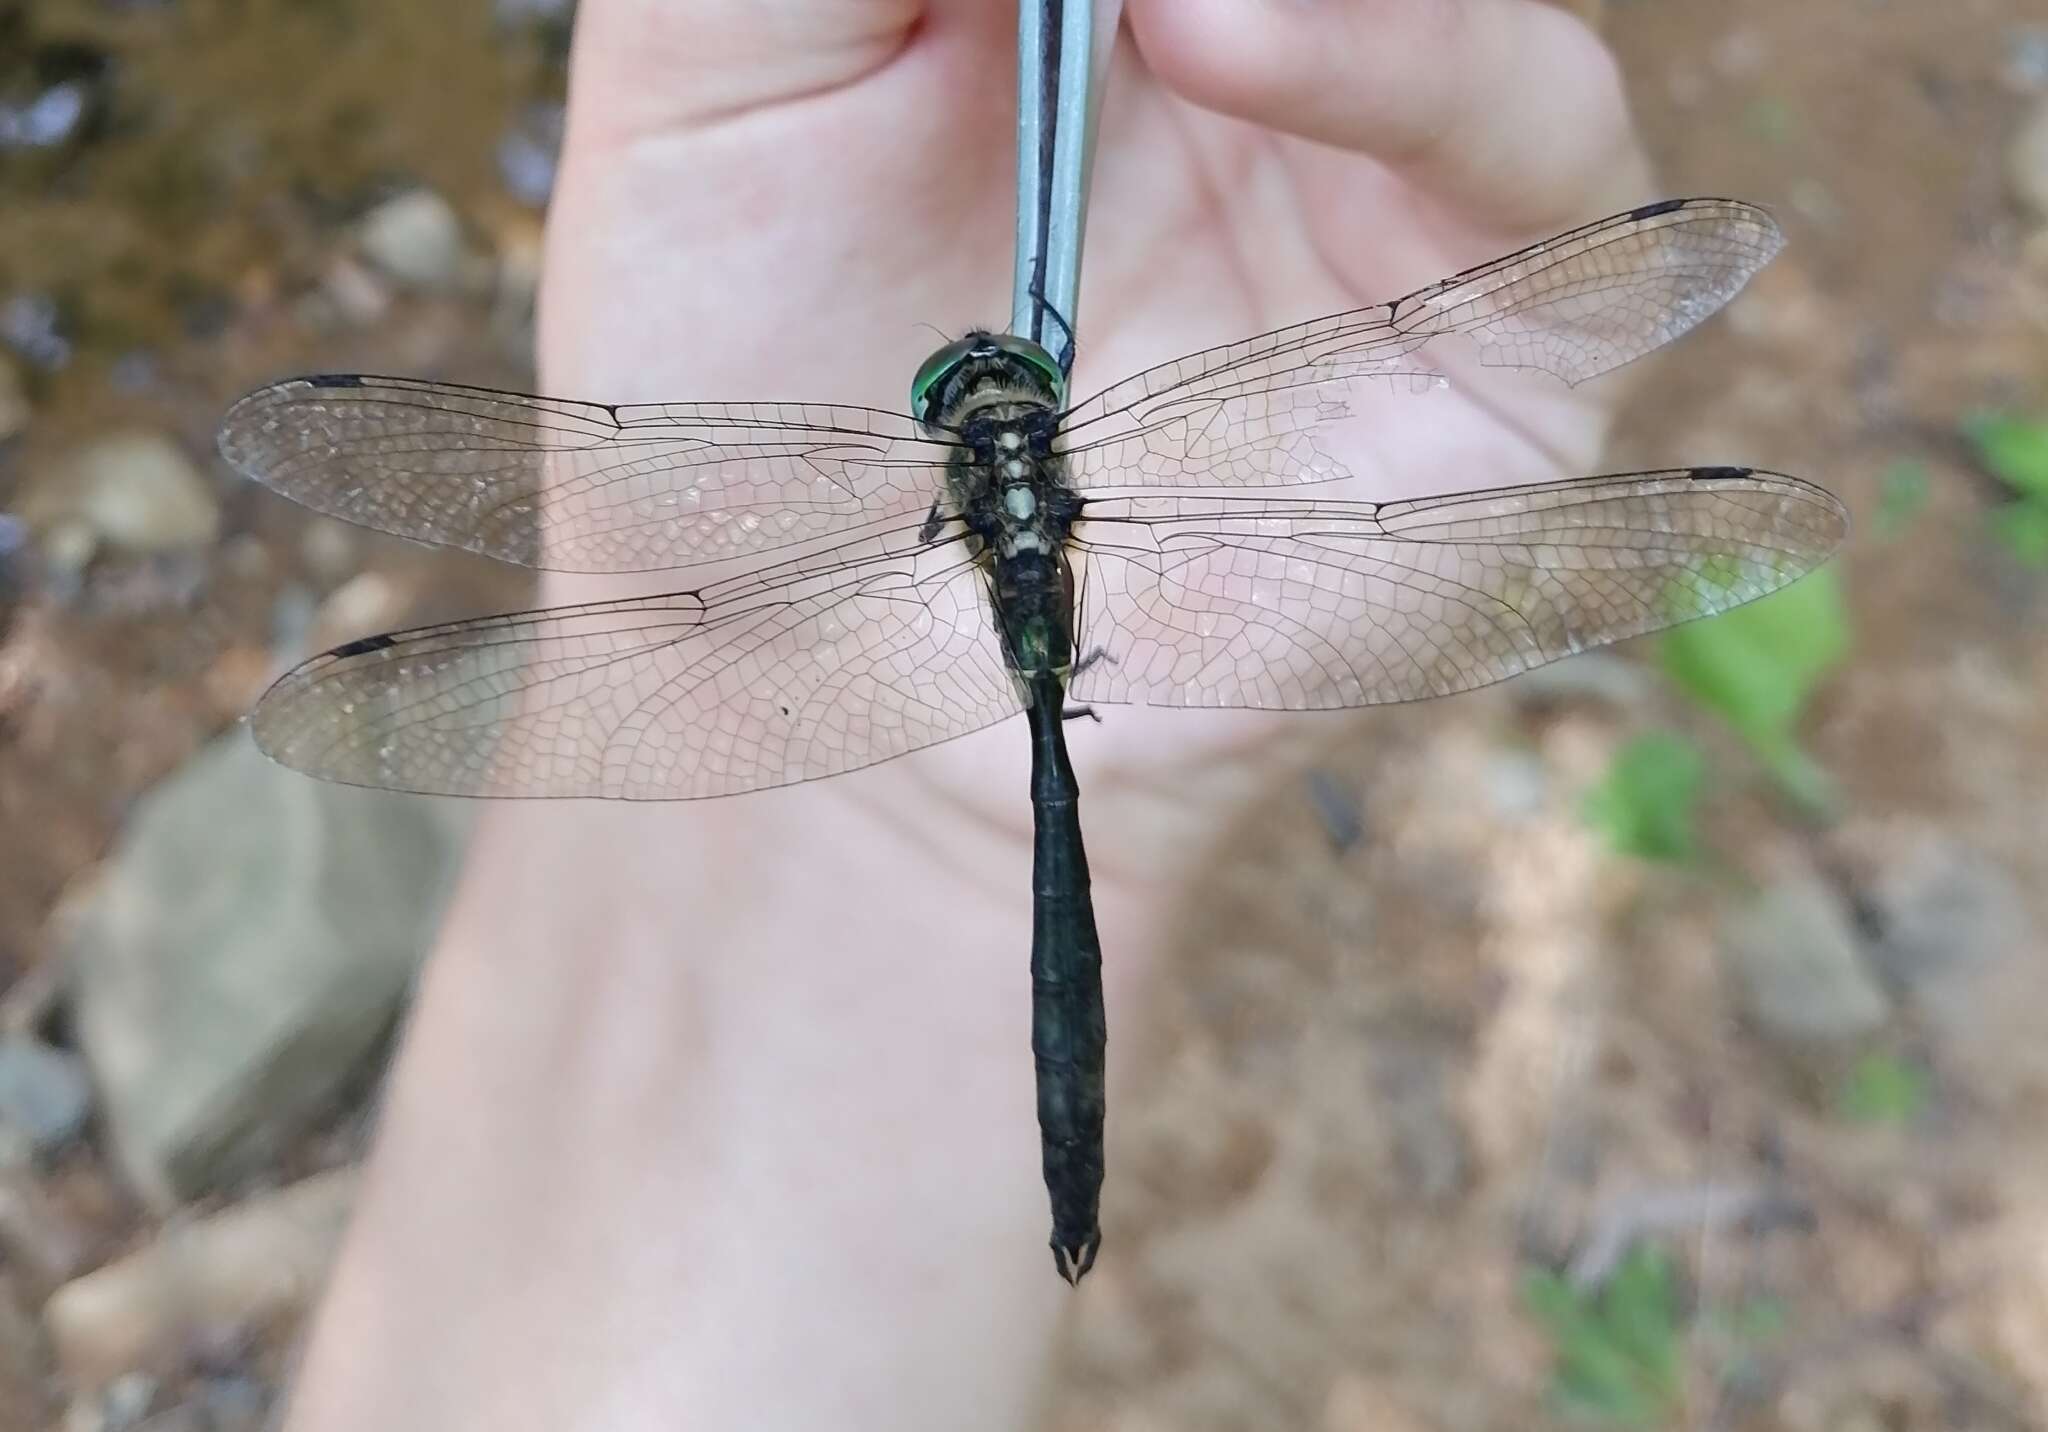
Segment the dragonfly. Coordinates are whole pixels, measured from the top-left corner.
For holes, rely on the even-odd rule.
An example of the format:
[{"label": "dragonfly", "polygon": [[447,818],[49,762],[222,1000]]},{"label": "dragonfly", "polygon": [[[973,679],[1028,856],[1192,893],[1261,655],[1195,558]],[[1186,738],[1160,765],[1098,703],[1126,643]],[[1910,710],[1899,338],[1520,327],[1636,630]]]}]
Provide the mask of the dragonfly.
[{"label": "dragonfly", "polygon": [[595,574],[717,568],[699,583],[652,595],[446,622],[353,641],[304,662],[270,687],[249,718],[260,748],[285,765],[330,781],[450,796],[694,801],[833,776],[1023,717],[1032,752],[1032,1049],[1055,1269],[1076,1283],[1097,1258],[1106,1102],[1101,957],[1066,731],[1068,717],[1122,704],[1312,712],[1444,696],[1766,595],[1824,563],[1846,536],[1845,508],[1823,488],[1774,472],[1728,465],[1627,472],[1381,503],[1320,495],[1350,474],[1322,437],[1361,383],[1423,372],[1439,339],[1476,344],[1480,360],[1577,385],[1649,353],[1720,309],[1783,243],[1767,212],[1736,200],[1700,198],[1657,202],[1583,226],[1379,305],[1329,315],[1154,366],[1070,404],[1065,365],[1025,338],[977,330],[936,350],[914,375],[907,412],[796,402],[605,404],[366,374],[295,377],[251,392],[226,414],[219,448],[239,471],[307,507],[372,529],[535,568]]}]

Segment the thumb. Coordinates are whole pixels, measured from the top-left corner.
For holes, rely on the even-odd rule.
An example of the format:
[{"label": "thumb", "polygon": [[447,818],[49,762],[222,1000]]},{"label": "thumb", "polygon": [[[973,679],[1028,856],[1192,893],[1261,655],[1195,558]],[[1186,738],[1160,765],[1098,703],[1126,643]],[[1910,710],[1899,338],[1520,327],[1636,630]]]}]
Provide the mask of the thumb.
[{"label": "thumb", "polygon": [[907,45],[927,7],[926,0],[583,0],[577,13],[571,76],[575,118],[593,130],[582,137],[602,143],[699,124],[834,89],[854,82],[885,65]]}]

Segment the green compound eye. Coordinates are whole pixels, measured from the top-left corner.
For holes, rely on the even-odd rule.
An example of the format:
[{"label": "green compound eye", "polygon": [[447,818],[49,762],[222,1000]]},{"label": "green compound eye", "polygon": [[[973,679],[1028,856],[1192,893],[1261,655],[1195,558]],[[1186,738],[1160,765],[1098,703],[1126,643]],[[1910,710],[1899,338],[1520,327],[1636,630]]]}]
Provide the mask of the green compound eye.
[{"label": "green compound eye", "polygon": [[948,344],[932,354],[918,369],[911,388],[911,412],[921,423],[932,420],[927,406],[934,393],[962,362],[987,340],[971,336]]},{"label": "green compound eye", "polygon": [[1056,361],[1042,347],[1025,339],[1003,334],[972,334],[938,349],[918,369],[911,386],[911,412],[920,423],[933,421],[932,404],[947,382],[963,364],[973,359],[989,359],[1004,353],[1027,366],[1050,390],[1055,406],[1065,403],[1066,380]]},{"label": "green compound eye", "polygon": [[1004,350],[1031,366],[1046,383],[1051,392],[1055,407],[1064,407],[1067,396],[1067,384],[1066,375],[1049,352],[1036,343],[1018,337],[999,335],[994,341]]}]

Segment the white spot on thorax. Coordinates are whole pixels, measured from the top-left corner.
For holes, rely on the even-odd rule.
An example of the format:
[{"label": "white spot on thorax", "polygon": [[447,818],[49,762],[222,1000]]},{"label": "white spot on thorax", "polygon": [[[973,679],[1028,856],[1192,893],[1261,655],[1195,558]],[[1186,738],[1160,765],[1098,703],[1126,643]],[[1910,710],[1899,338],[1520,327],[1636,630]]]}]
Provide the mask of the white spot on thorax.
[{"label": "white spot on thorax", "polygon": [[1034,515],[1036,504],[1034,495],[1028,487],[1016,486],[1005,489],[1004,505],[1009,514],[1018,521],[1027,521]]}]

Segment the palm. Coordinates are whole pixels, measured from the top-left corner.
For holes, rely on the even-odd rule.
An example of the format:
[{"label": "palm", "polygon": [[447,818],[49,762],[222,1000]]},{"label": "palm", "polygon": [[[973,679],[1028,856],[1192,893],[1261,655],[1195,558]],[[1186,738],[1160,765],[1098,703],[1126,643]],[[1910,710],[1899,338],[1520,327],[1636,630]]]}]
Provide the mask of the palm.
[{"label": "palm", "polygon": [[[952,13],[894,63],[834,92],[739,118],[727,132],[643,154],[629,147],[569,171],[552,234],[543,374],[551,391],[628,401],[704,397],[820,398],[902,409],[909,375],[940,338],[1006,315],[1014,204],[1011,93],[988,82],[1009,62],[1012,19],[999,6]],[[1379,301],[1513,246],[1530,235],[1484,228],[1421,196],[1373,161],[1259,130],[1194,108],[1156,82],[1126,34],[1120,37],[1102,123],[1080,314],[1076,396],[1176,354],[1325,313]],[[1453,478],[1460,487],[1544,478],[1562,461],[1582,471],[1598,446],[1599,409],[1557,385],[1487,385],[1488,374],[1447,394],[1366,393],[1341,450],[1363,497],[1385,497]],[[847,784],[862,803],[966,791],[979,814],[1024,836],[1023,740],[998,729]],[[1132,708],[1075,737],[1084,782],[1112,772],[1145,776],[1259,735],[1270,720]]]}]

